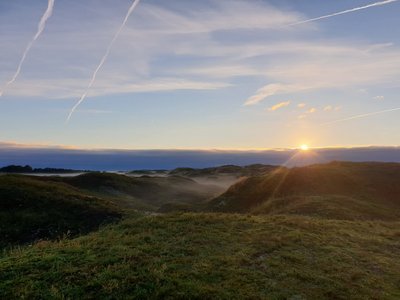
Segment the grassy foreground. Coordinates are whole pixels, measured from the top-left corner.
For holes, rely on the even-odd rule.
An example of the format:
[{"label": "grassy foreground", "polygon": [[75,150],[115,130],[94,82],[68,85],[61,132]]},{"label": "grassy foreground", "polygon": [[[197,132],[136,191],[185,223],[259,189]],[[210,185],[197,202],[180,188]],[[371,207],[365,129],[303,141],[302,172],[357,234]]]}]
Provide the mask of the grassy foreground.
[{"label": "grassy foreground", "polygon": [[400,222],[339,221],[297,216],[256,216],[225,214],[204,214],[143,215],[129,216],[119,224],[109,225],[97,232],[74,239],[55,242],[39,242],[32,246],[19,248],[0,254],[0,299],[20,297],[31,299],[40,298],[98,298],[187,298],[208,299],[212,298],[233,299],[243,298],[266,299],[400,299]]}]

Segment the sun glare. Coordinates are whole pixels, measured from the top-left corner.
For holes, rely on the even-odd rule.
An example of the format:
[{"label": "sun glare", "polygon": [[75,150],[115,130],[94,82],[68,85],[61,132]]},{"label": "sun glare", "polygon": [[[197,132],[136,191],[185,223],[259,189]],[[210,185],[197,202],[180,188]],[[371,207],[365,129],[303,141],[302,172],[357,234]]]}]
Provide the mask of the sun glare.
[{"label": "sun glare", "polygon": [[300,147],[301,150],[303,151],[307,151],[309,149],[308,145],[304,144],[303,143]]}]

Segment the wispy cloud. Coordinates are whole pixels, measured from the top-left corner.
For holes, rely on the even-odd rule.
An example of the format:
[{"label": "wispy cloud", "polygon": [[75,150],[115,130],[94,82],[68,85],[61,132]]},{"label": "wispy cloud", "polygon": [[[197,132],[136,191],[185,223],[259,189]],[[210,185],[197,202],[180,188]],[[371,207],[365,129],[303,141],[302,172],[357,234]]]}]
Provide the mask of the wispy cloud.
[{"label": "wispy cloud", "polygon": [[245,105],[252,105],[257,103],[261,101],[270,96],[277,94],[286,94],[295,92],[307,89],[308,87],[295,84],[283,84],[277,83],[275,84],[269,84],[261,88],[257,91],[255,95],[252,96],[246,100]]},{"label": "wispy cloud", "polygon": [[330,18],[336,16],[354,12],[361,10],[367,9],[368,8],[380,6],[389,4],[395,2],[400,1],[398,0],[385,0],[387,1],[382,1],[373,3],[366,5],[338,12],[326,15],[297,22],[293,23],[292,23],[288,26],[292,26],[307,23],[312,22],[323,19]]},{"label": "wispy cloud", "polygon": [[42,33],[45,28],[47,20],[51,17],[53,10],[54,4],[54,0],[48,0],[48,6],[40,21],[38,25],[38,28],[36,33],[24,51],[21,59],[20,60],[16,70],[12,78],[5,85],[0,91],[0,98],[3,94],[5,89],[10,85],[15,82],[21,71],[23,65],[29,52],[36,41]]},{"label": "wispy cloud", "polygon": [[348,121],[356,119],[365,118],[376,115],[389,113],[391,112],[398,111],[400,110],[400,106],[399,108],[395,108],[384,110],[377,111],[368,113],[351,116],[347,118],[340,119],[324,123],[324,124],[321,125],[329,125],[342,122]]},{"label": "wispy cloud", "polygon": [[[231,83],[216,81],[205,81],[187,80],[179,78],[155,78],[151,80],[138,80],[132,83],[122,78],[115,78],[106,76],[96,82],[96,86],[87,96],[92,97],[108,95],[136,93],[161,92],[184,90],[215,90],[230,87]],[[41,97],[45,95],[50,98],[55,99],[66,99],[79,97],[82,92],[81,79],[77,78],[64,78],[66,79],[40,80],[22,80],[16,84],[16,88],[10,91],[10,96],[27,97]]]},{"label": "wispy cloud", "polygon": [[[400,76],[400,51],[396,44],[388,43],[380,44],[312,37],[313,25],[284,28],[283,24],[300,22],[304,17],[299,13],[277,8],[263,2],[218,0],[206,7],[200,2],[182,2],[182,7],[151,4],[144,1],[117,41],[108,62],[88,93],[88,97],[137,92],[170,91],[190,89],[196,90],[225,88],[235,85],[245,86],[236,77],[246,77],[267,83],[245,100],[245,105],[253,105],[275,95],[283,95],[335,88],[361,87],[367,85],[389,82]],[[45,98],[66,98],[79,97],[84,91],[83,81],[90,76],[96,65],[109,36],[113,34],[112,29],[119,25],[120,13],[110,13],[110,8],[105,5],[97,7],[106,18],[91,18],[91,26],[68,20],[73,17],[71,5],[63,7],[63,14],[55,16],[55,22],[40,44],[40,51],[35,52],[35,60],[29,63],[32,70],[43,70],[40,74],[30,72],[10,91],[9,96],[39,96]],[[11,43],[2,47],[2,64],[7,60],[13,48]],[[78,19],[83,22],[92,11],[84,2]],[[231,36],[248,32],[252,33],[246,42]],[[289,35],[280,35],[280,39],[272,38],[283,30]],[[0,68],[0,76],[5,76],[5,68]],[[291,59],[281,60],[282,54]],[[226,38],[220,38],[222,30]],[[265,35],[272,37],[266,41]]]},{"label": "wispy cloud", "polygon": [[290,105],[290,101],[285,101],[287,102],[281,102],[274,105],[267,109],[270,111],[275,111],[282,108]]},{"label": "wispy cloud", "polygon": [[[400,50],[395,47],[374,48],[372,44],[368,47],[361,45],[355,45],[345,54],[332,52],[328,55],[316,52],[311,55],[301,52],[298,61],[292,61],[289,63],[281,62],[266,69],[265,74],[273,83],[268,84],[256,91],[256,93],[245,101],[245,105],[250,105],[258,103],[274,95],[300,93],[331,88],[357,88],[361,85],[373,85],[393,82],[394,78],[400,77]],[[329,56],[329,60],[325,59]]]},{"label": "wispy cloud", "polygon": [[107,48],[105,53],[100,61],[100,62],[95,70],[89,83],[86,89],[78,101],[72,108],[67,117],[67,122],[69,121],[72,115],[78,106],[83,102],[87,95],[90,89],[96,80],[97,74],[100,70],[104,64],[108,57],[114,44],[124,28],[130,16],[137,6],[139,4],[140,0],[134,0],[127,13],[121,25],[113,37]]}]

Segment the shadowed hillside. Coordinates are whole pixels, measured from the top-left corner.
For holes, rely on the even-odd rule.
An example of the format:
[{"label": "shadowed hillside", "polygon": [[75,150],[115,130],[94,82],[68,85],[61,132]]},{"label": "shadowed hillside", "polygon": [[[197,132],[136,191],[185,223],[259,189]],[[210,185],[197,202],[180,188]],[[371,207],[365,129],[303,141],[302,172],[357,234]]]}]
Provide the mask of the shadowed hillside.
[{"label": "shadowed hillside", "polygon": [[83,194],[78,190],[61,182],[55,183],[42,181],[35,177],[22,176],[16,175],[5,175],[0,177],[0,247],[15,244],[31,242],[38,239],[52,239],[60,237],[66,234],[73,235],[84,233],[96,229],[102,224],[118,219],[121,215],[115,206],[105,200]]},{"label": "shadowed hillside", "polygon": [[281,168],[267,175],[247,178],[232,186],[224,194],[210,202],[210,209],[218,211],[268,213],[317,215],[336,218],[355,219],[363,218],[368,219],[397,219],[400,215],[400,164],[390,163],[358,163],[334,162],[332,163],[291,169]]}]

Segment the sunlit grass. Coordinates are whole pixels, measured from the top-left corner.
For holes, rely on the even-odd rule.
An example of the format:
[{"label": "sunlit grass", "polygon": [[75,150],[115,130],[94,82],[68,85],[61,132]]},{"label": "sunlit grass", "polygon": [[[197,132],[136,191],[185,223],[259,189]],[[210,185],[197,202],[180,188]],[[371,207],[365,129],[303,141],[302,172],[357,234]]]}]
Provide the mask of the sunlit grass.
[{"label": "sunlit grass", "polygon": [[8,299],[15,298],[151,298],[244,299],[288,299],[292,298],[321,299],[378,299],[399,297],[400,265],[400,252],[394,250],[400,247],[398,223],[384,223],[333,221],[293,216],[279,216],[267,217],[225,214],[180,214],[155,216],[132,216],[117,225],[113,225],[84,237],[56,242],[39,243],[32,247],[21,248],[5,254],[0,260],[0,298]]}]

